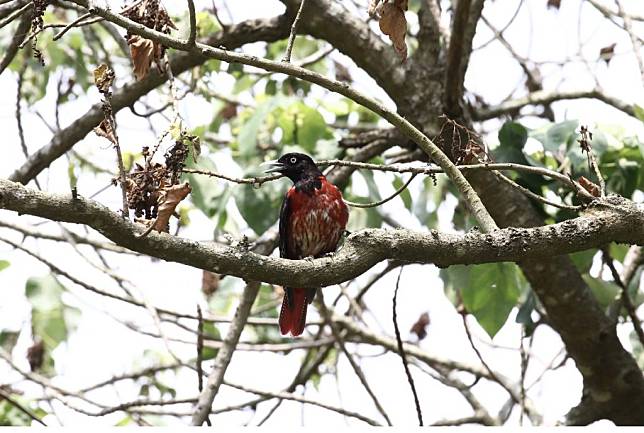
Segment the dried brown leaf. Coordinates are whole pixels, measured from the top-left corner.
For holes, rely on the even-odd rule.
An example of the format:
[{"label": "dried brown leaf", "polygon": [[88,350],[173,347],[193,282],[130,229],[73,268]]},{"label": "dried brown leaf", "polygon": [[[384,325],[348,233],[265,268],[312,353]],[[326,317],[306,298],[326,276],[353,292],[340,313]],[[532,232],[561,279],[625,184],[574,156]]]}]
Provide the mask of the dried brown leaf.
[{"label": "dried brown leaf", "polygon": [[41,368],[44,360],[45,348],[44,344],[42,340],[35,342],[32,346],[28,348],[27,353],[27,359],[29,363],[31,371],[36,371]]},{"label": "dried brown leaf", "polygon": [[220,278],[219,274],[214,273],[209,271],[203,271],[202,280],[202,293],[208,298],[216,292],[219,287]]},{"label": "dried brown leaf", "polygon": [[350,72],[348,68],[342,64],[335,61],[334,62],[335,76],[336,80],[343,82],[351,83],[353,81]]},{"label": "dried brown leaf", "polygon": [[155,60],[155,43],[138,35],[133,35],[128,40],[130,47],[131,56],[133,64],[133,71],[137,80],[140,80],[146,77],[148,73],[153,60]]},{"label": "dried brown leaf", "polygon": [[114,72],[111,67],[105,64],[102,64],[93,70],[94,76],[94,82],[100,93],[104,94],[108,92],[113,82],[115,76]]},{"label": "dried brown leaf", "polygon": [[103,137],[109,140],[113,144],[117,144],[117,139],[113,128],[111,122],[107,119],[103,119],[100,124],[96,127],[94,129],[95,134],[99,136]]},{"label": "dried brown leaf", "polygon": [[616,42],[612,44],[607,46],[600,49],[599,57],[607,63],[608,65],[614,56],[614,51],[616,46]]},{"label": "dried brown leaf", "polygon": [[548,0],[547,5],[548,8],[553,8],[559,10],[561,5],[561,0]]},{"label": "dried brown leaf", "polygon": [[380,14],[380,18],[379,25],[381,30],[384,34],[388,35],[401,59],[404,63],[407,57],[407,47],[405,42],[405,38],[407,29],[407,23],[404,12],[407,7],[407,0],[396,0],[395,3],[387,3],[383,5]]},{"label": "dried brown leaf", "polygon": [[161,232],[168,232],[169,226],[169,219],[173,214],[177,206],[191,191],[191,186],[187,181],[182,184],[172,186],[162,189],[159,199],[159,207],[154,229]]},{"label": "dried brown leaf", "polygon": [[228,103],[221,109],[219,114],[220,114],[223,119],[228,120],[229,120],[237,116],[237,104],[233,103]]},{"label": "dried brown leaf", "polygon": [[418,320],[413,324],[409,331],[417,335],[419,341],[424,339],[427,335],[427,327],[430,323],[430,319],[428,313],[426,312],[419,316]]},{"label": "dried brown leaf", "polygon": [[600,197],[601,193],[599,186],[583,176],[581,176],[578,180],[579,184],[587,191],[592,195],[596,197]]}]

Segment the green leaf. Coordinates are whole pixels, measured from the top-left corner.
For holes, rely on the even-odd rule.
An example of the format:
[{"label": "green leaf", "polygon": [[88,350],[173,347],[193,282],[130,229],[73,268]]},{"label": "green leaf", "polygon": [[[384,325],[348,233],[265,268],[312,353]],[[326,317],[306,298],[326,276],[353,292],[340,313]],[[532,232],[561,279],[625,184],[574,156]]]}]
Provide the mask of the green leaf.
[{"label": "green leaf", "polygon": [[[221,336],[220,332],[216,326],[211,322],[204,322],[203,331],[203,335],[208,338],[216,340],[221,341]],[[202,353],[202,359],[207,360],[214,359],[219,350],[211,347],[204,347]]]},{"label": "green leaf", "polygon": [[[189,181],[192,188],[190,196],[192,203],[208,217],[212,217],[222,210],[222,205],[225,209],[225,203],[221,204],[223,199],[227,202],[226,193],[230,187],[227,185],[222,186],[221,184],[206,176],[190,174],[186,174],[185,177]],[[217,168],[210,158],[200,158],[199,165],[200,169],[211,171],[217,171]],[[192,168],[196,167],[192,158],[187,158],[187,167]]]},{"label": "green leaf", "polygon": [[263,184],[260,188],[249,185],[240,185],[235,188],[235,201],[240,212],[247,224],[254,230],[256,234],[261,235],[277,221],[281,205],[282,195],[279,190],[281,182],[271,182]]},{"label": "green leaf", "polygon": [[620,288],[614,283],[591,277],[589,274],[583,274],[582,277],[593,293],[600,305],[604,308],[608,307],[616,298],[620,292]]},{"label": "green leaf", "polygon": [[254,112],[251,116],[241,128],[238,135],[237,139],[241,156],[248,158],[257,153],[257,137],[262,126],[265,120],[268,115],[278,103],[279,98],[271,98],[258,105]]},{"label": "green leaf", "polygon": [[635,104],[633,108],[634,108],[635,117],[637,117],[640,121],[644,122],[644,108],[641,106],[637,104]]},{"label": "green leaf", "polygon": [[0,271],[1,271],[9,267],[10,266],[10,262],[5,260],[0,260]]},{"label": "green leaf", "polygon": [[464,265],[452,266],[440,274],[445,281],[446,288],[460,292],[463,303],[468,312],[474,315],[483,329],[493,338],[507,320],[509,314],[518,301],[521,290],[521,284],[517,270],[516,265],[512,263],[493,263],[469,267]]},{"label": "green leaf", "polygon": [[570,259],[572,260],[575,266],[580,273],[588,273],[593,263],[593,259],[598,250],[594,249],[591,249],[589,250],[581,251],[569,254]]},{"label": "green leaf", "polygon": [[563,144],[572,142],[576,143],[576,141],[570,138],[576,138],[576,130],[579,124],[578,120],[569,120],[552,125],[547,131],[546,136],[547,142],[543,143],[546,150],[555,151]]},{"label": "green leaf", "polygon": [[528,136],[528,132],[526,128],[520,124],[515,122],[506,122],[499,131],[498,135],[499,141],[501,146],[509,147],[521,150],[527,141]]},{"label": "green leaf", "polygon": [[19,332],[13,331],[4,330],[0,332],[0,347],[6,351],[7,353],[11,353],[17,342],[19,336]]},{"label": "green leaf", "polygon": [[[412,198],[408,188],[404,189],[399,195],[403,202],[407,210],[411,211],[412,202]],[[395,190],[397,190],[402,187],[404,183],[400,177],[396,176],[393,181],[392,184]]]}]

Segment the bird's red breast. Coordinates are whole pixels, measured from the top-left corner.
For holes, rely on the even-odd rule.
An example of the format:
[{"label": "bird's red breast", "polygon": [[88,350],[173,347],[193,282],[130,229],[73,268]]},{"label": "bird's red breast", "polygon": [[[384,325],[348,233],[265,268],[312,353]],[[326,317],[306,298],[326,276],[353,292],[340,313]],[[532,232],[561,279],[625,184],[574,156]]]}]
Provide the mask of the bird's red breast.
[{"label": "bird's red breast", "polygon": [[346,205],[343,201],[341,193],[336,186],[327,181],[322,175],[317,181],[319,181],[319,188],[303,188],[296,185],[290,188],[285,199],[289,201],[290,214],[288,218],[288,228],[287,232],[289,249],[288,254],[289,258],[296,259],[308,257],[317,257],[335,250],[348,221],[348,210]]},{"label": "bird's red breast", "polygon": [[[320,257],[335,250],[344,231],[348,220],[348,209],[338,188],[326,180],[324,175],[299,180],[290,188],[285,197],[280,217],[280,252],[282,257],[293,259],[302,259],[308,257]],[[308,304],[312,302],[315,295],[315,288],[286,288],[279,320],[281,334],[291,333],[294,337],[300,335],[304,329]]]}]

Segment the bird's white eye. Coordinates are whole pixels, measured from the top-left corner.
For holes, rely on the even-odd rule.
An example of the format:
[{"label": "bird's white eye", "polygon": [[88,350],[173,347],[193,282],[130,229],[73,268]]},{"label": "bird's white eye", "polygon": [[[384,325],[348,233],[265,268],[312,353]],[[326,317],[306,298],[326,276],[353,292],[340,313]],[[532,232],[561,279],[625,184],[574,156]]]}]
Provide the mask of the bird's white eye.
[{"label": "bird's white eye", "polygon": [[290,163],[293,164],[295,164],[297,162],[297,158],[295,157],[291,157],[290,159]]}]

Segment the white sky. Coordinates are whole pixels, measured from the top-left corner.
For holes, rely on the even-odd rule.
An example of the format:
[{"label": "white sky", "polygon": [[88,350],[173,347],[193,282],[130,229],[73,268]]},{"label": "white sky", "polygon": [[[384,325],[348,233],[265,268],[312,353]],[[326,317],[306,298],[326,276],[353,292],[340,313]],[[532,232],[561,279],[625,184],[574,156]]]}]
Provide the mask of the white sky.
[{"label": "white sky", "polygon": [[[56,384],[72,390],[141,366],[137,362],[145,350],[165,351],[162,342],[135,334],[109,317],[104,311],[154,330],[148,313],[97,297],[72,284],[66,284],[72,294],[66,300],[84,310],[76,333],[54,353],[60,373],[53,379]],[[435,266],[406,266],[402,277],[398,301],[399,325],[404,334],[423,311],[432,317],[428,335],[420,346],[432,355],[479,364],[466,339],[460,319],[445,296]],[[627,102],[644,105],[644,91],[628,38],[586,5],[581,8],[581,37],[586,42],[584,53],[605,91]],[[564,0],[559,12],[545,9],[545,1],[528,1],[512,26],[504,33],[519,53],[538,59],[560,61],[576,50],[579,1]],[[201,271],[176,264],[108,255],[118,273],[132,280],[156,306],[193,313],[198,302],[204,305],[200,295]],[[23,294],[26,278],[48,274],[46,267],[0,243],[0,259],[11,260],[11,267],[0,274],[0,327],[28,329],[29,307]],[[372,387],[396,424],[414,426],[416,420],[411,394],[399,359],[394,355],[363,359],[362,365]],[[520,69],[497,42],[473,54],[465,85],[491,102],[499,102],[511,92],[522,77]],[[298,368],[303,351],[297,351],[286,356],[264,353],[235,353],[225,379],[263,390],[279,390],[288,384]],[[580,400],[581,377],[569,360],[567,366],[548,374],[528,393],[549,424],[553,424]],[[331,375],[324,376],[318,390],[308,386],[306,397],[343,406],[381,420],[344,357],[340,359],[339,394]],[[438,384],[412,367],[427,423],[466,415],[471,412],[461,395]],[[643,124],[602,103],[583,100],[556,103],[554,107],[558,120],[577,119],[590,125],[617,124],[644,137]],[[5,135],[4,158],[0,159],[0,176],[6,176],[24,160],[18,144],[15,120],[15,75],[6,72],[0,78],[0,92],[8,97],[0,98],[0,125]],[[56,264],[107,290],[114,290],[114,284],[77,257],[70,246],[28,239],[23,245],[36,249]],[[344,426],[345,420],[322,409],[286,401],[266,425],[280,426],[315,425]],[[393,272],[376,284],[365,298],[371,312],[370,329],[393,335],[391,320],[391,300],[397,272]],[[515,350],[492,349],[484,332],[470,319],[481,351],[493,368],[513,378],[519,378],[519,353]],[[562,346],[557,335],[545,327],[538,328],[534,344],[534,357],[526,379],[530,384],[557,354]],[[546,87],[567,90],[589,89],[592,85],[583,64],[570,64],[563,71],[542,69]],[[138,151],[142,141],[151,139],[146,123],[123,111],[118,115],[119,131],[125,150]],[[229,1],[234,20],[275,15],[283,9],[278,1]],[[50,133],[40,120],[24,108],[25,131],[30,153],[48,142]],[[90,134],[74,148],[82,154],[93,153],[103,166],[111,166],[114,152],[102,140]],[[68,192],[67,161],[63,158],[53,164],[50,173],[39,177],[47,191]],[[77,414],[61,405],[55,406],[62,421],[71,424],[112,425],[124,417],[117,414],[98,419]],[[181,102],[181,113],[192,128],[208,121],[213,114],[211,108],[188,99]],[[126,382],[94,395],[107,405],[135,399],[138,388]],[[273,403],[258,406],[257,412],[236,412],[216,417],[219,426],[259,422]],[[514,12],[516,1],[487,1],[484,14],[500,28]],[[81,115],[99,98],[93,88],[87,96],[65,106],[60,116],[63,127]],[[193,224],[180,234],[186,238],[209,239],[214,225],[197,211],[190,213]],[[481,382],[474,388],[494,416],[503,403],[500,387]],[[497,346],[517,347],[521,329],[514,324],[515,311],[493,342]],[[194,373],[180,377],[168,376],[166,382],[177,388],[179,398],[197,394]],[[214,403],[215,409],[250,398],[246,394],[223,386]],[[415,219],[405,215],[403,204],[397,198],[383,208],[413,228],[421,228]],[[357,88],[383,98],[383,94],[363,72],[352,72]],[[616,55],[609,66],[595,60],[600,48],[617,41]],[[90,175],[80,177],[79,192],[87,196],[104,185]],[[96,198],[115,210],[119,207],[120,192],[114,187]],[[26,331],[13,354],[20,366],[27,367],[24,354],[30,342]],[[52,118],[52,93],[35,105],[48,118]],[[490,38],[491,32],[481,24],[473,45],[478,46]],[[441,230],[452,230],[449,224],[451,201],[441,212]],[[0,210],[0,219],[25,223],[33,220]],[[172,345],[178,356],[192,358],[193,346]],[[1,382],[18,380],[5,365],[0,365]],[[632,0],[625,2],[632,12],[644,13],[644,3]],[[385,176],[375,175],[383,184],[382,196],[393,191]],[[219,168],[233,174],[240,169],[225,162]],[[0,228],[0,236],[21,240],[15,233]],[[619,330],[626,347],[630,348],[627,327]],[[57,233],[59,227],[49,222],[39,228]],[[326,299],[334,298],[338,288],[325,289]],[[210,1],[196,1],[198,8],[210,6]],[[378,349],[361,349],[360,354],[378,353]],[[313,308],[309,313],[309,321],[318,318]],[[56,425],[57,421],[50,415],[45,422]],[[496,134],[497,124],[485,125]],[[184,7],[175,1],[171,10]],[[334,53],[333,58],[346,60],[344,56]],[[412,184],[412,197],[419,190]],[[514,413],[511,423],[516,424],[518,417]],[[97,261],[87,249],[91,261]],[[38,392],[34,387],[20,387]],[[220,91],[228,90],[223,82]]]}]

